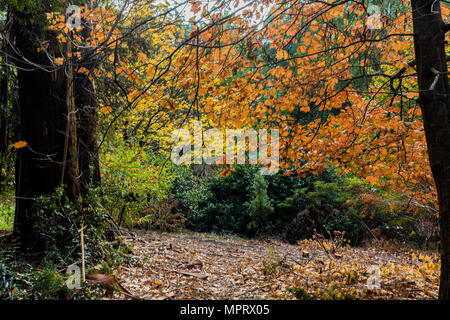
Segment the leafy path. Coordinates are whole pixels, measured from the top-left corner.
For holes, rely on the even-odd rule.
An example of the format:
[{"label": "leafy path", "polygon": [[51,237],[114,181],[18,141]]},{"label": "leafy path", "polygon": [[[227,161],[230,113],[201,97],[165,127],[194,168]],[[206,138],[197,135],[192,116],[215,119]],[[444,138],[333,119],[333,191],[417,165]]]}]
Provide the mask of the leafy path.
[{"label": "leafy path", "polygon": [[[328,254],[314,241],[305,241],[296,246],[274,241],[269,242],[217,236],[206,234],[174,234],[140,233],[135,237],[126,237],[124,241],[131,246],[136,262],[118,269],[116,276],[123,286],[136,295],[146,299],[296,299],[289,288],[296,288],[297,298],[341,299],[345,298],[368,299],[436,299],[438,294],[439,262],[437,253],[407,250],[385,242],[379,242],[363,248],[339,248],[335,254]],[[366,285],[371,265],[380,266],[380,289],[369,290]],[[125,298],[125,296],[116,294],[115,298]]]}]

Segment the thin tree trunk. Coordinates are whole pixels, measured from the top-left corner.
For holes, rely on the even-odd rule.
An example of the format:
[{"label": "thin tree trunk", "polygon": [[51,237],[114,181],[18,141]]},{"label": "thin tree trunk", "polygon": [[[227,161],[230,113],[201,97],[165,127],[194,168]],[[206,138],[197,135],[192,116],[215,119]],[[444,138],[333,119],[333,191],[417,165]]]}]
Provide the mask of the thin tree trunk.
[{"label": "thin tree trunk", "polygon": [[[61,185],[65,182],[67,185],[69,198],[74,202],[80,201],[81,194],[79,176],[80,176],[79,167],[79,161],[77,139],[77,132],[76,111],[73,93],[74,80],[73,75],[73,68],[71,58],[65,58],[69,60],[66,66],[66,100],[67,120],[66,125],[64,150],[61,175]],[[71,40],[67,39],[66,57],[71,57],[72,53],[71,46]],[[68,175],[66,179],[64,179],[65,171],[67,171]],[[70,30],[68,33],[68,38],[70,38]]]},{"label": "thin tree trunk", "polygon": [[9,95],[9,75],[10,71],[9,64],[9,45],[11,30],[11,22],[10,14],[8,14],[5,25],[4,39],[2,45],[2,76],[0,82],[0,191],[2,191],[3,181],[4,178],[2,172],[3,167],[7,165],[7,152],[9,139],[10,125],[9,120],[10,116]]}]

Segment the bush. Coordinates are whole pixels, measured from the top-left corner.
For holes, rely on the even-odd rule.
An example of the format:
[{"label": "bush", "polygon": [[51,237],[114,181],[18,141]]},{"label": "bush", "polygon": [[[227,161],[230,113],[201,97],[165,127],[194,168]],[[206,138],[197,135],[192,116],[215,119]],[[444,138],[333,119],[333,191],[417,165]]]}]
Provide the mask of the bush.
[{"label": "bush", "polygon": [[63,197],[63,188],[58,188],[55,193],[35,200],[32,205],[32,213],[34,221],[36,222],[34,226],[36,233],[40,239],[35,239],[37,243],[42,243],[42,247],[33,249],[39,251],[48,252],[47,259],[58,262],[70,264],[80,259],[80,234],[78,231],[83,222],[85,227],[84,231],[85,237],[85,250],[86,260],[100,260],[103,254],[101,250],[103,232],[108,226],[108,216],[106,211],[102,207],[98,206],[98,195],[93,191],[91,195],[85,200],[85,211],[81,216],[78,206],[70,202],[67,198]]},{"label": "bush", "polygon": [[[336,231],[345,231],[347,239],[354,245],[359,244],[364,238],[372,237],[372,230],[377,230],[378,235],[384,238],[399,238],[406,239],[413,225],[411,221],[412,212],[402,206],[407,201],[390,190],[385,190],[368,184],[353,176],[341,176],[332,181],[325,181],[319,180],[314,182],[312,188],[303,188],[298,195],[304,199],[305,209],[301,210],[291,222],[287,224],[283,232],[283,237],[288,241],[294,243],[298,240],[311,237],[313,233],[313,229],[317,228],[319,233],[326,235],[326,229]],[[406,221],[403,217],[410,217]]]},{"label": "bush", "polygon": [[102,193],[101,202],[109,213],[119,225],[131,226],[144,216],[148,216],[148,212],[156,210],[162,200],[168,197],[176,172],[172,169],[171,162],[165,162],[163,158],[158,155],[154,155],[151,151],[136,145],[128,145],[122,142],[115,142],[104,149],[101,156],[104,166],[102,172]]},{"label": "bush", "polygon": [[185,218],[178,212],[174,212],[174,210],[179,204],[179,200],[169,197],[165,199],[160,201],[155,208],[150,209],[143,212],[144,216],[138,220],[138,226],[145,225],[147,229],[151,229],[158,230],[162,232],[169,231],[176,231],[183,225]]},{"label": "bush", "polygon": [[15,208],[12,206],[8,206],[0,205],[0,230],[12,230],[14,222],[14,212]]},{"label": "bush", "polygon": [[291,223],[287,224],[282,235],[285,240],[294,244],[299,240],[312,237],[314,233],[314,229],[317,229],[319,233],[326,235],[327,234],[326,229],[336,231],[345,231],[349,240],[354,244],[358,243],[363,239],[365,232],[364,227],[361,223],[361,217],[347,210],[342,209],[338,209],[331,204],[319,202],[314,202],[296,216]]},{"label": "bush", "polygon": [[[88,287],[83,286],[81,290],[69,290],[65,283],[67,277],[65,273],[67,266],[79,263],[81,259],[80,236],[78,230],[83,220],[85,239],[85,254],[86,268],[99,265],[114,266],[130,261],[129,248],[122,243],[108,243],[103,240],[104,230],[109,227],[107,214],[101,206],[97,206],[100,193],[94,192],[84,201],[85,211],[82,218],[79,210],[63,196],[62,189],[58,189],[54,194],[34,200],[32,213],[34,221],[39,222],[35,226],[39,243],[43,243],[42,247],[32,249],[0,243],[0,299],[84,299],[93,297]],[[32,257],[32,263],[28,263],[30,256]]]},{"label": "bush", "polygon": [[255,176],[252,188],[253,193],[251,201],[246,203],[249,209],[250,221],[248,225],[248,229],[254,232],[258,236],[267,234],[270,231],[269,216],[274,210],[272,203],[267,194],[267,189],[268,185],[263,176],[259,171]]},{"label": "bush", "polygon": [[[179,173],[171,191],[180,202],[179,211],[186,217],[185,226],[190,229],[202,232],[235,233],[244,236],[262,235],[271,230],[275,233],[282,233],[285,226],[293,220],[297,214],[306,208],[310,202],[302,191],[312,189],[314,182],[323,179],[327,181],[336,181],[334,170],[325,170],[321,175],[307,175],[303,178],[293,175],[285,175],[283,169],[273,175],[264,176],[259,182],[260,186],[255,189],[256,180],[259,174],[258,166],[242,165],[235,165],[227,175],[222,175],[223,169],[217,168],[204,177],[195,174],[195,166],[188,168],[179,168]],[[262,206],[264,213],[258,214],[257,206]],[[258,188],[261,195],[255,193]],[[266,196],[263,194],[266,188]]]},{"label": "bush", "polygon": [[313,234],[316,228],[320,234],[328,235],[326,230],[341,231],[345,231],[348,239],[354,244],[361,242],[367,232],[362,218],[359,214],[358,203],[355,201],[360,191],[361,184],[359,180],[351,178],[337,178],[336,181],[328,182],[319,180],[314,182],[312,188],[303,188],[300,193],[306,200],[306,208],[298,214],[292,222],[286,226],[283,237],[290,242],[294,243],[301,239],[310,238]]},{"label": "bush", "polygon": [[16,247],[10,247],[5,249],[0,249],[0,300],[9,299],[16,299],[25,298],[27,295],[26,289],[32,285],[32,280],[31,266],[27,263],[19,263],[16,258]]},{"label": "bush", "polygon": [[204,178],[198,177],[193,174],[194,168],[187,168],[175,182],[172,191],[175,197],[179,199],[180,203],[179,211],[183,214],[186,219],[185,226],[190,229],[203,232],[233,233],[243,235],[249,235],[248,225],[250,221],[249,213],[249,209],[246,203],[250,200],[251,188],[255,173],[257,169],[249,166],[239,165],[232,170],[229,176],[219,174],[223,169],[217,169]]},{"label": "bush", "polygon": [[186,218],[185,226],[190,229],[202,232],[235,233],[244,236],[262,235],[270,231],[292,243],[312,236],[314,228],[326,235],[325,228],[334,231],[345,231],[347,239],[355,246],[365,238],[371,237],[370,229],[379,229],[384,238],[400,237],[404,239],[419,239],[419,234],[430,234],[425,230],[419,230],[412,219],[401,218],[413,216],[411,210],[404,206],[406,200],[392,192],[366,183],[354,176],[339,175],[338,170],[332,167],[325,169],[320,175],[305,174],[300,178],[296,175],[285,175],[282,169],[276,174],[258,178],[258,166],[242,165],[235,165],[227,175],[220,174],[224,169],[214,169],[207,176],[195,175],[195,166],[181,169],[171,191],[180,202],[179,211]]},{"label": "bush", "polygon": [[71,295],[71,291],[66,285],[64,276],[58,272],[57,266],[48,260],[44,260],[39,267],[41,271],[36,273],[33,285],[33,291],[35,292],[36,298],[41,299],[49,299],[56,300],[67,299]]},{"label": "bush", "polygon": [[60,299],[83,298],[83,291],[72,291],[68,289],[65,283],[65,276],[59,272],[56,265],[48,259],[44,259],[39,265],[34,266],[26,261],[27,256],[20,252],[16,246],[10,246],[4,249],[0,249],[0,300],[5,299]]}]

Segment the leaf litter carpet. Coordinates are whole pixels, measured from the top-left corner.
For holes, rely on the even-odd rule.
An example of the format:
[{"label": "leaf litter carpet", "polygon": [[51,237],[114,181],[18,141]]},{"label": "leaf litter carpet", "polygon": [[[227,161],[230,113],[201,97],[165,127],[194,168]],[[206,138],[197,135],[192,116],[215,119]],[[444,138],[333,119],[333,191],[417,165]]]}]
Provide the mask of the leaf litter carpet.
[{"label": "leaf litter carpet", "polygon": [[[363,247],[340,247],[333,253],[329,253],[314,240],[305,240],[296,245],[291,245],[275,240],[266,241],[248,240],[232,237],[193,233],[161,233],[140,231],[134,236],[125,236],[124,240],[131,248],[134,257],[131,262],[115,270],[115,276],[122,285],[135,295],[143,299],[222,299],[226,300],[241,299],[436,299],[438,294],[440,261],[436,252],[405,249],[397,244],[383,241],[375,241]],[[126,295],[115,293],[114,299],[126,299]]]}]

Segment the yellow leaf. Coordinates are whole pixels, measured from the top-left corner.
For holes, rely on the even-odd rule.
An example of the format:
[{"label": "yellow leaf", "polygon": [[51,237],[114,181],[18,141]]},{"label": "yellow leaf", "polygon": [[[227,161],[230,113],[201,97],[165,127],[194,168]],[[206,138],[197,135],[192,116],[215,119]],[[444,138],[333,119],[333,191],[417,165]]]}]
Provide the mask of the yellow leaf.
[{"label": "yellow leaf", "polygon": [[148,58],[147,58],[146,54],[142,53],[143,52],[138,52],[138,57],[141,62],[145,62]]},{"label": "yellow leaf", "polygon": [[20,149],[26,146],[27,146],[27,142],[22,140],[20,141],[19,141],[13,144],[13,147],[17,149]]}]

